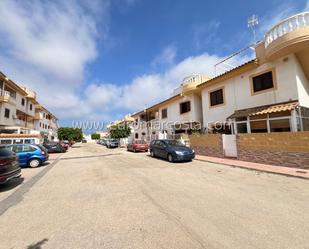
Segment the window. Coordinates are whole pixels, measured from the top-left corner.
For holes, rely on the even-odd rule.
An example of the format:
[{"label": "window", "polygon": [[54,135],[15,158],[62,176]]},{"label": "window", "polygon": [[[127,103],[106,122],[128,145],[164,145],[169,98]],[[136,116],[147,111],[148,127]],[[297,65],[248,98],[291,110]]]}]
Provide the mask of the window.
[{"label": "window", "polygon": [[247,126],[247,122],[243,122],[241,123],[236,123],[237,129],[237,133],[248,133]]},{"label": "window", "polygon": [[1,144],[12,144],[12,140],[6,139],[8,140],[1,140]]},{"label": "window", "polygon": [[26,144],[24,145],[23,146],[23,152],[31,152],[36,150],[37,149],[32,146],[27,144],[26,146]]},{"label": "window", "polygon": [[25,99],[23,98],[22,97],[21,102],[22,106],[26,105],[25,104]]},{"label": "window", "polygon": [[191,111],[191,105],[190,101],[188,101],[186,102],[180,103],[180,114],[186,113]]},{"label": "window", "polygon": [[10,109],[5,108],[5,113],[4,114],[5,118],[10,118]]},{"label": "window", "polygon": [[211,92],[210,93],[210,106],[214,106],[223,104],[224,103],[223,90],[224,89],[218,89],[218,90]]},{"label": "window", "polygon": [[253,93],[259,92],[262,91],[269,89],[273,89],[274,87],[273,71],[270,71],[263,74],[253,77],[252,78]]},{"label": "window", "polygon": [[161,115],[162,119],[167,118],[167,108],[161,110]]},{"label": "window", "polygon": [[32,111],[33,107],[31,103],[29,109],[30,107],[30,111]]},{"label": "window", "polygon": [[24,142],[26,144],[34,144],[35,142],[35,140],[33,139],[25,139]]},{"label": "window", "polygon": [[135,133],[135,139],[138,139],[139,135],[138,133]]},{"label": "window", "polygon": [[267,120],[259,120],[257,121],[252,121],[250,122],[251,132],[254,133],[266,133],[268,132],[267,125]]},{"label": "window", "polygon": [[288,119],[275,119],[277,120],[272,120],[268,121],[270,122],[270,131],[273,132],[289,132],[291,131],[290,124],[290,120]]}]

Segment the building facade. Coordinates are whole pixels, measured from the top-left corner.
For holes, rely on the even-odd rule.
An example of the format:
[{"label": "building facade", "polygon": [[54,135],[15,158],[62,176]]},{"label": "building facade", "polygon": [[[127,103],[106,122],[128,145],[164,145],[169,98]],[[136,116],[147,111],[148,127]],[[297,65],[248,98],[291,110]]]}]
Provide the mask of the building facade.
[{"label": "building facade", "polygon": [[276,25],[267,32],[264,39],[255,45],[255,58],[218,76],[210,79],[201,75],[193,75],[186,78],[175,92],[172,97],[132,115],[135,121],[131,139],[144,139],[148,141],[157,138],[164,138],[181,133],[191,133],[200,126],[200,130],[209,133],[237,134],[244,133],[296,132],[309,130],[309,12],[304,12],[286,19]]},{"label": "building facade", "polygon": [[36,135],[40,134],[50,140],[56,140],[57,138],[58,121],[56,117],[38,103],[37,99],[37,95],[35,92],[28,89],[26,87],[20,86],[8,78],[7,76],[0,72],[0,134],[31,134]]}]

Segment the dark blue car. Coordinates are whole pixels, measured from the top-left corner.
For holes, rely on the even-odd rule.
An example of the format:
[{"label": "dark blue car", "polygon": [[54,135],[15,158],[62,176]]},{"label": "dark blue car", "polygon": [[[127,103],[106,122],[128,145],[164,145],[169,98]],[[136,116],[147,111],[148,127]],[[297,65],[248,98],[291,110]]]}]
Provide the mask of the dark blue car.
[{"label": "dark blue car", "polygon": [[179,141],[177,140],[153,140],[150,145],[150,153],[152,157],[158,157],[166,159],[170,162],[181,161],[190,161],[195,158],[195,153],[192,149],[187,147]]},{"label": "dark blue car", "polygon": [[18,157],[20,166],[30,166],[28,167],[34,168],[39,166],[43,163],[48,160],[49,156],[47,151],[44,147],[40,145],[24,144],[14,144],[10,145],[7,145],[6,148],[7,148],[15,153]]}]

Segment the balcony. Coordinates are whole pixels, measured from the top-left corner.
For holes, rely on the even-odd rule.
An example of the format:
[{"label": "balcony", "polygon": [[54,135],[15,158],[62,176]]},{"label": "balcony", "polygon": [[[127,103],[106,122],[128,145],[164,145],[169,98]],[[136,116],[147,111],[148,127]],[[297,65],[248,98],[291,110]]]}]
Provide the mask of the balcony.
[{"label": "balcony", "polygon": [[34,119],[37,120],[42,120],[43,118],[43,117],[42,113],[35,113]]},{"label": "balcony", "polygon": [[1,90],[0,91],[0,102],[4,102],[6,103],[8,102],[10,97],[10,93],[9,91]]},{"label": "balcony", "polygon": [[295,53],[309,46],[309,12],[304,12],[288,18],[273,27],[270,31],[266,33],[265,40],[265,49],[266,57],[271,58],[275,58],[286,55],[290,53]]},{"label": "balcony", "polygon": [[208,77],[204,76],[200,74],[193,74],[195,75],[191,75],[183,79],[182,86],[182,93],[184,94],[188,94],[192,93],[196,90],[198,85],[208,80]]}]

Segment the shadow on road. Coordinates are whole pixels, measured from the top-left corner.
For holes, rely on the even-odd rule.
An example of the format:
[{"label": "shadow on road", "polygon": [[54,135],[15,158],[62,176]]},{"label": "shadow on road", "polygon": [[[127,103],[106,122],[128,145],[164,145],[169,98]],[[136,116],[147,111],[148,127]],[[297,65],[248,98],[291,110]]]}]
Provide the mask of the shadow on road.
[{"label": "shadow on road", "polygon": [[[146,155],[146,156],[155,160],[165,161],[166,162],[170,162],[168,160],[163,158],[157,157],[151,157],[151,155]],[[191,163],[192,161],[193,160],[189,161],[175,161],[170,164],[178,164],[187,163]]]},{"label": "shadow on road", "polygon": [[43,244],[44,244],[49,240],[45,238],[45,239],[42,240],[34,244],[29,245],[27,248],[28,249],[41,249]]},{"label": "shadow on road", "polygon": [[12,179],[6,183],[2,185],[0,185],[0,193],[3,192],[9,191],[10,190],[16,187],[21,184],[24,180],[24,178],[22,177],[18,177],[20,178],[16,178]]}]

